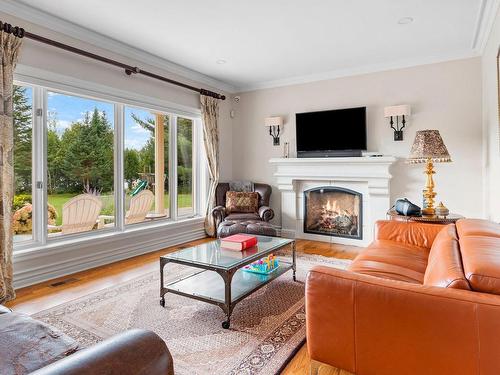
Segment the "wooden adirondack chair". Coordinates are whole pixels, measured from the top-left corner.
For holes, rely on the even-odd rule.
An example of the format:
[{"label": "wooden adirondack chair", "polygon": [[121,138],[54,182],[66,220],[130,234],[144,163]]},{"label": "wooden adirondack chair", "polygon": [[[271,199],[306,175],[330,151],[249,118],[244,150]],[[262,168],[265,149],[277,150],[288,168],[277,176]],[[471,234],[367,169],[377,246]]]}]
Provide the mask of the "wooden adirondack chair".
[{"label": "wooden adirondack chair", "polygon": [[102,200],[95,196],[90,194],[81,194],[71,199],[63,205],[62,212],[62,225],[58,226],[48,225],[49,230],[55,230],[60,229],[62,234],[67,234],[91,231],[97,222],[102,206]]},{"label": "wooden adirondack chair", "polygon": [[149,190],[143,190],[132,198],[130,202],[130,207],[126,214],[125,219],[125,224],[132,224],[141,222],[145,220],[146,216],[150,211],[154,201],[154,194]]},{"label": "wooden adirondack chair", "polygon": [[[154,201],[154,194],[149,190],[143,190],[136,195],[131,198],[129,210],[126,212],[125,221],[125,225],[132,224],[142,222],[144,221],[151,208]],[[115,219],[115,216],[105,215],[100,215],[98,219],[98,229],[114,226],[114,223],[105,224],[105,220],[111,221]]]}]

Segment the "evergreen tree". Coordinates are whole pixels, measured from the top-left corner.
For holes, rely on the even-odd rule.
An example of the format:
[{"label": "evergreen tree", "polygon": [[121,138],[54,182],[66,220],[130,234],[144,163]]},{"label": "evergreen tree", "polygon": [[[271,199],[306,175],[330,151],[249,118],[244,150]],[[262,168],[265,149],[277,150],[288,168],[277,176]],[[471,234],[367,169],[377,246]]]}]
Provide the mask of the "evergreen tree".
[{"label": "evergreen tree", "polygon": [[60,138],[57,132],[57,112],[53,111],[49,111],[47,121],[47,171],[48,183],[47,188],[49,194],[53,194],[60,190],[64,191],[65,186],[64,175],[63,171],[61,169],[61,157],[64,156],[60,154],[61,142]]},{"label": "evergreen tree", "polygon": [[61,168],[68,183],[66,187],[72,191],[80,191],[90,189],[105,192],[110,192],[113,188],[113,132],[104,112],[100,113],[96,107],[92,113],[87,112],[84,117],[83,121],[73,123],[63,134],[61,138],[60,157],[61,155]]},{"label": "evergreen tree", "polygon": [[124,179],[126,180],[130,187],[133,181],[138,178],[141,171],[140,166],[140,156],[138,150],[126,148],[124,152]]}]

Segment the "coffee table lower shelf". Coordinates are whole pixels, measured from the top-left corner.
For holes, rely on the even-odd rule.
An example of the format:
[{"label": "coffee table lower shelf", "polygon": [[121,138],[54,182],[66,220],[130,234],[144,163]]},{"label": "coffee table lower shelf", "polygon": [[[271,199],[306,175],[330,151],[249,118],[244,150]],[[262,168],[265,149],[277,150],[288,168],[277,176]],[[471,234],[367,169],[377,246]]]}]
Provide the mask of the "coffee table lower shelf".
[{"label": "coffee table lower shelf", "polygon": [[202,270],[179,280],[170,283],[161,289],[161,303],[164,307],[165,301],[163,296],[167,293],[172,293],[191,298],[216,305],[222,308],[228,318],[223,324],[224,329],[229,327],[229,318],[234,307],[237,303],[265,285],[293,268],[293,264],[285,261],[280,261],[279,267],[272,273],[265,275],[247,272],[240,268],[232,276],[232,278],[228,278],[226,274],[210,270]]}]

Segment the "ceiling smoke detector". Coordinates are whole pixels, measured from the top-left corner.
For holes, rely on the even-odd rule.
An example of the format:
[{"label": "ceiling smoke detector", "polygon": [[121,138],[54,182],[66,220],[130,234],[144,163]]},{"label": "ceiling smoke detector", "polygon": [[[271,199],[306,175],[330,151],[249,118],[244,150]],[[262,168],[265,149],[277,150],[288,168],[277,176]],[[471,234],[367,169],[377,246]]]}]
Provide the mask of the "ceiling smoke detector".
[{"label": "ceiling smoke detector", "polygon": [[403,17],[398,20],[398,24],[402,25],[407,24],[409,24],[413,22],[415,20],[411,17]]},{"label": "ceiling smoke detector", "polygon": [[215,61],[217,62],[216,63],[220,65],[224,64],[228,61],[224,59],[219,59]]}]

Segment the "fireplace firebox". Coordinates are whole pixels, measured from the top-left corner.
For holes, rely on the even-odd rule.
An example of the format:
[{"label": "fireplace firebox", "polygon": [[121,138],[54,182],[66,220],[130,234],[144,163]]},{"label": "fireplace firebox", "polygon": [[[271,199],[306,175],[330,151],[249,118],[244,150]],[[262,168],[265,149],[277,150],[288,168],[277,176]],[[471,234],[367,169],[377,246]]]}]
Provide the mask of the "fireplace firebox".
[{"label": "fireplace firebox", "polygon": [[354,239],[362,239],[362,194],[348,189],[336,187],[320,187],[304,191],[304,233],[316,234]]}]

